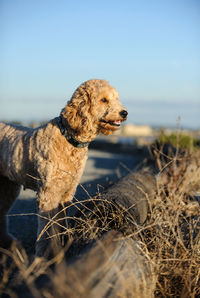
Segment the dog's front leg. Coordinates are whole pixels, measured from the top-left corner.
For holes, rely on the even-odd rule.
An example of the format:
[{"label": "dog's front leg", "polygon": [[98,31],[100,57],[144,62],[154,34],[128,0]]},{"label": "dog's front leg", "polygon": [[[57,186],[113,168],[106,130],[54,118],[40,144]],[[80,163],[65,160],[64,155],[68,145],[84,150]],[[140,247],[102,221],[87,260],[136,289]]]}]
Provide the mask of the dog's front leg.
[{"label": "dog's front leg", "polygon": [[65,227],[63,226],[64,221],[63,217],[63,213],[60,206],[59,207],[53,210],[49,211],[42,211],[40,210],[38,214],[38,230],[37,234],[36,251],[36,256],[41,257],[49,258],[55,256],[62,248],[64,244],[62,240],[62,235]]}]

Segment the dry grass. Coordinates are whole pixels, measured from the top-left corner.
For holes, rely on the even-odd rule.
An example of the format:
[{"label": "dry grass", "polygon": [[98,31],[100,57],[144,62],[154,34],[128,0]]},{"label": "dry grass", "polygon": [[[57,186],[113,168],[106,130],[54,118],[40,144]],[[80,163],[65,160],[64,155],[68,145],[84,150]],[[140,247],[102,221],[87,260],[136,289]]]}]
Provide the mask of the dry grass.
[{"label": "dry grass", "polygon": [[152,207],[152,211],[144,232],[141,233],[141,237],[148,249],[150,256],[155,262],[157,270],[158,281],[155,296],[162,297],[200,297],[200,202],[199,197],[194,195],[200,188],[200,155],[198,151],[191,153],[187,151],[182,151],[176,150],[174,154],[172,151],[165,154],[156,147],[156,160],[160,170],[158,178],[158,192]]},{"label": "dry grass", "polygon": [[[154,146],[152,157],[159,170],[157,177],[157,193],[150,207],[150,211],[145,224],[141,226],[137,224],[134,218],[124,217],[124,211],[111,202],[101,200],[101,196],[88,200],[79,204],[75,202],[78,210],[77,215],[70,219],[70,224],[64,232],[68,239],[67,245],[55,258],[48,261],[43,261],[36,259],[31,262],[24,250],[15,248],[11,251],[0,250],[2,254],[1,261],[1,272],[0,293],[5,293],[11,297],[23,297],[19,295],[26,289],[26,297],[53,297],[59,292],[57,288],[62,288],[61,293],[66,293],[56,297],[71,297],[66,294],[70,293],[69,284],[66,284],[66,277],[63,273],[63,266],[56,270],[57,264],[61,263],[68,249],[68,256],[71,256],[91,241],[110,229],[116,229],[121,231],[125,238],[131,238],[137,240],[147,260],[153,265],[157,282],[153,296],[158,297],[200,297],[200,201],[196,195],[200,188],[200,152],[196,150],[192,152],[181,150],[177,147],[175,151],[168,147],[167,153],[164,146]],[[75,285],[81,288],[82,284]],[[136,297],[134,292],[132,297]]]}]

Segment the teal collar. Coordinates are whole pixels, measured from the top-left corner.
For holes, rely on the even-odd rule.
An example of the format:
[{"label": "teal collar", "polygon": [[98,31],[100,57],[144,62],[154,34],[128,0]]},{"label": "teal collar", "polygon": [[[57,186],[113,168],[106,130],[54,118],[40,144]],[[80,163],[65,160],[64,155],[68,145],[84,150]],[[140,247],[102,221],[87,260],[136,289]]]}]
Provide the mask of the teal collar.
[{"label": "teal collar", "polygon": [[83,148],[88,146],[90,142],[82,142],[78,140],[73,136],[71,134],[69,131],[70,126],[68,122],[66,121],[67,122],[67,126],[66,127],[63,125],[61,116],[60,116],[56,118],[58,126],[59,127],[62,134],[70,144],[77,148]]}]

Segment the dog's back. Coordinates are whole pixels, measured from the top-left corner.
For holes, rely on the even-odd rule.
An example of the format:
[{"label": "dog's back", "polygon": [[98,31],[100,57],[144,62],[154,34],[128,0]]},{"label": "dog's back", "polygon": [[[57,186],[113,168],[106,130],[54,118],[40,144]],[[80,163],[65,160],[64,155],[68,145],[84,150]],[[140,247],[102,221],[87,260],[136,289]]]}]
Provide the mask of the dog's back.
[{"label": "dog's back", "polygon": [[0,174],[7,177],[12,180],[16,180],[15,177],[15,173],[19,171],[21,169],[17,168],[22,164],[19,161],[20,158],[23,158],[24,152],[24,145],[23,147],[24,138],[28,131],[32,129],[21,126],[10,124],[8,124],[0,122]]}]

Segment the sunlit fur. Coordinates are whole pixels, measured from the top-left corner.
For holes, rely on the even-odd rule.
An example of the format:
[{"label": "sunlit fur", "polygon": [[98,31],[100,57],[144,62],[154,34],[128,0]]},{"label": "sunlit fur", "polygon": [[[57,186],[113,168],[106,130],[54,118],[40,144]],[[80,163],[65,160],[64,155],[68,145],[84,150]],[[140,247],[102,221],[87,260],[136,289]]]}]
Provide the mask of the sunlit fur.
[{"label": "sunlit fur", "polygon": [[[5,215],[18,194],[20,189],[20,185],[37,191],[39,214],[48,218],[53,216],[56,212],[59,206],[72,200],[77,186],[82,175],[87,157],[87,147],[83,148],[77,148],[70,144],[61,133],[56,118],[42,126],[35,129],[0,123],[0,202],[1,206],[0,223],[0,235],[1,243],[7,245],[10,241],[5,231]],[[68,123],[70,127],[70,133],[78,140],[82,142],[90,142],[101,132],[107,135],[112,134],[118,127],[107,122],[110,121],[124,121],[125,117],[120,116],[120,112],[125,110],[118,100],[118,94],[115,88],[111,87],[107,81],[94,79],[87,81],[77,88],[70,100],[61,112],[62,122],[64,126]],[[46,223],[39,217],[38,236]],[[38,247],[37,251],[40,255],[42,245],[38,241]]]}]

